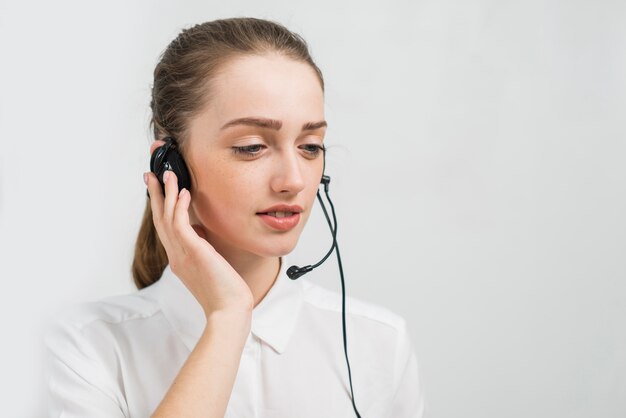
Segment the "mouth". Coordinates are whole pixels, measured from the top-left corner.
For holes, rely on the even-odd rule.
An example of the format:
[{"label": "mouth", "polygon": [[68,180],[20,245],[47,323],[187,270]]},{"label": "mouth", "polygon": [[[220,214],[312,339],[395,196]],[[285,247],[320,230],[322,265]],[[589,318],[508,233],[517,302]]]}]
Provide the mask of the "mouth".
[{"label": "mouth", "polygon": [[266,209],[261,212],[257,212],[257,214],[266,226],[274,230],[281,231],[288,231],[294,228],[300,222],[300,215],[303,210],[303,208],[297,205],[278,204]]},{"label": "mouth", "polygon": [[266,226],[273,230],[280,231],[288,231],[296,227],[300,220],[300,212],[295,212],[275,211],[277,212],[256,213]]},{"label": "mouth", "polygon": [[278,218],[282,218],[289,217],[293,216],[294,213],[298,213],[296,212],[288,212],[274,211],[276,212],[273,212],[257,213],[261,215],[266,215]]}]

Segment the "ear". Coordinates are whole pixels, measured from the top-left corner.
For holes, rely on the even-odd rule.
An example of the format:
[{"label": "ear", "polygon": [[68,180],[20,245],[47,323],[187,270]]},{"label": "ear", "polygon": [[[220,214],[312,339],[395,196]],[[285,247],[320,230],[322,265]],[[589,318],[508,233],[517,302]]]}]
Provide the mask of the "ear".
[{"label": "ear", "polygon": [[152,155],[157,148],[165,144],[165,141],[161,140],[157,140],[153,142],[150,147],[150,155]]}]

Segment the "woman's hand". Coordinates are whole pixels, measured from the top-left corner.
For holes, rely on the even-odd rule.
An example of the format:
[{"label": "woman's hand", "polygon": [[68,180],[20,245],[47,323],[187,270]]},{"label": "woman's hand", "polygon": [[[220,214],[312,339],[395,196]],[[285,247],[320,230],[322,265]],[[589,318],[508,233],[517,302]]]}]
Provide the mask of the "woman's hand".
[{"label": "woman's hand", "polygon": [[218,253],[210,243],[199,235],[190,224],[188,210],[191,199],[189,191],[185,189],[178,191],[178,181],[174,172],[168,171],[164,174],[165,184],[165,196],[163,196],[161,186],[155,174],[151,172],[147,173],[147,184],[150,197],[154,223],[159,237],[166,251],[171,269],[184,283],[201,305],[207,317],[216,312],[232,314],[252,315],[254,304],[253,296],[247,284],[225,259]]}]

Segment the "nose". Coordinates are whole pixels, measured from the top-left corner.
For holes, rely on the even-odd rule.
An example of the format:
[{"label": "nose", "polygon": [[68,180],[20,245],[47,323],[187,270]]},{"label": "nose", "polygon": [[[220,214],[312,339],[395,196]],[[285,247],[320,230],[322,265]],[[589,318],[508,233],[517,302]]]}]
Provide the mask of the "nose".
[{"label": "nose", "polygon": [[302,170],[303,170],[302,163],[299,156],[289,152],[284,152],[280,159],[276,161],[276,168],[271,183],[272,190],[278,193],[286,193],[297,194],[305,188],[305,182]]}]

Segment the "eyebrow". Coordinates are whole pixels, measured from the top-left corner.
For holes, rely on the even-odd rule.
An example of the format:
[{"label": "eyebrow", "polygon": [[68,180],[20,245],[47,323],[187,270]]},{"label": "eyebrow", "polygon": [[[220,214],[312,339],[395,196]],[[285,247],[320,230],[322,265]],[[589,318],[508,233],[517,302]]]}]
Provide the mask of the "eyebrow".
[{"label": "eyebrow", "polygon": [[[254,117],[245,117],[232,120],[223,125],[220,130],[223,130],[230,127],[240,125],[255,126],[263,128],[267,128],[275,130],[280,130],[282,126],[282,122],[278,120]],[[308,122],[302,125],[302,131],[309,130],[313,130],[328,126],[326,121],[319,121],[317,122]]]}]

